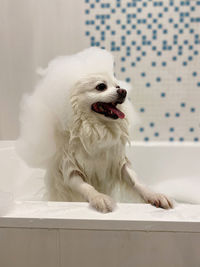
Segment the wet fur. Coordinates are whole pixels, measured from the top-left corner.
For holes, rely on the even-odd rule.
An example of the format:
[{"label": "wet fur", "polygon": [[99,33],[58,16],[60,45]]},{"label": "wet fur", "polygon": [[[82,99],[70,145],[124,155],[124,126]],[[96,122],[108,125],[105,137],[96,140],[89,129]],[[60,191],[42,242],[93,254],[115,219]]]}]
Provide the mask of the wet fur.
[{"label": "wet fur", "polygon": [[[26,96],[22,104],[21,119],[21,133],[18,143],[18,150],[20,154],[30,166],[46,168],[46,177],[47,199],[55,201],[88,201],[93,207],[102,212],[108,212],[113,210],[116,202],[148,202],[159,207],[168,208],[172,206],[172,202],[167,197],[153,192],[139,182],[126,157],[126,145],[129,141],[129,130],[130,124],[136,117],[127,96],[124,103],[117,106],[125,115],[124,119],[113,120],[91,110],[91,105],[96,102],[111,102],[117,99],[117,85],[125,89],[131,88],[126,83],[116,80],[113,74],[113,56],[106,51],[96,48],[90,48],[72,56],[60,57],[49,64],[48,68],[43,73],[44,77],[30,96]],[[105,82],[108,88],[103,92],[98,92],[95,88],[100,82]]]}]

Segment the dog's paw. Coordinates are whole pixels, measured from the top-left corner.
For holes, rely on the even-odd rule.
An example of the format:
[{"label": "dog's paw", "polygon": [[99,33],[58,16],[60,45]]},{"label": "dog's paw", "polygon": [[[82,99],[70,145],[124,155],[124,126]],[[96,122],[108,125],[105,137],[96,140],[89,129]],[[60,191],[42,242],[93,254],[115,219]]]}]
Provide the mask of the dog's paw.
[{"label": "dog's paw", "polygon": [[103,212],[101,213],[105,213],[112,212],[113,211],[116,205],[113,199],[108,196],[104,194],[99,193],[99,194],[91,198],[89,202],[90,202],[90,205],[98,211]]},{"label": "dog's paw", "polygon": [[166,196],[162,194],[152,192],[150,193],[145,197],[145,201],[150,204],[160,208],[166,209],[170,209],[173,208],[173,201],[171,200]]}]

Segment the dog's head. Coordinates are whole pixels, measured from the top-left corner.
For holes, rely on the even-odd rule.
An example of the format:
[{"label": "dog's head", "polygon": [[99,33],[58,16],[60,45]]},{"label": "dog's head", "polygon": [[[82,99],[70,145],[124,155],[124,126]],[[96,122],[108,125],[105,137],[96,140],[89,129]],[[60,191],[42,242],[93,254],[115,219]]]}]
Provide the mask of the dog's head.
[{"label": "dog's head", "polygon": [[76,83],[74,87],[71,99],[75,103],[74,108],[83,113],[91,113],[97,116],[102,119],[111,120],[124,119],[125,115],[122,110],[122,105],[125,101],[127,96],[127,90],[120,86],[122,84],[116,80],[113,76],[106,73],[90,74],[85,76]]},{"label": "dog's head", "polygon": [[[127,97],[126,89],[131,89],[128,84],[115,80],[113,68],[114,62],[113,57],[110,53],[102,49],[92,47],[74,55],[59,57],[50,62],[47,69],[39,72],[43,77],[32,94],[25,97],[22,104],[21,121],[21,129],[19,145],[20,154],[33,166],[46,166],[56,152],[58,146],[62,146],[61,137],[65,136],[67,130],[77,122],[84,121],[84,126],[88,127],[85,122],[90,120],[96,128],[101,128],[97,120],[107,124],[111,123],[117,127],[122,127],[126,135],[126,129],[130,121],[134,121],[132,109]],[[106,144],[111,144],[113,140],[109,140]],[[81,118],[82,113],[85,116]],[[112,131],[116,133],[120,131]],[[103,139],[105,135],[102,134]]]},{"label": "dog's head", "polygon": [[81,115],[82,114],[86,114],[105,121],[123,121],[124,118],[127,118],[127,90],[131,88],[125,83],[117,80],[114,75],[114,60],[112,54],[103,49],[91,47],[75,55],[57,58],[50,63],[45,73],[45,80],[47,92],[45,96],[50,95],[50,101],[57,117],[61,121],[62,127],[66,129],[67,127],[73,119],[73,113]]}]

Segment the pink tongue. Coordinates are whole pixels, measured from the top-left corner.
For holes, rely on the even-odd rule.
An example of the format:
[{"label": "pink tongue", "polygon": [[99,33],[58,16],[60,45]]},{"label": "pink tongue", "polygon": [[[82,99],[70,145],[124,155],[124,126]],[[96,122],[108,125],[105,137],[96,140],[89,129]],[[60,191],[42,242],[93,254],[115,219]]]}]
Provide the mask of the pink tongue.
[{"label": "pink tongue", "polygon": [[109,109],[121,119],[123,119],[125,116],[125,114],[115,107],[113,107],[109,106]]}]

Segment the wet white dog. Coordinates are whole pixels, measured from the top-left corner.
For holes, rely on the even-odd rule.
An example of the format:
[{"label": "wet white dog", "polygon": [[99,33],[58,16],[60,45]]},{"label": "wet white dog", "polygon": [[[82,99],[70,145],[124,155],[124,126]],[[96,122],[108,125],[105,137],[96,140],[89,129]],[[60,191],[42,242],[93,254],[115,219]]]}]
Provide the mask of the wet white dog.
[{"label": "wet white dog", "polygon": [[116,202],[144,202],[167,209],[172,207],[172,201],[165,196],[152,191],[138,181],[125,154],[125,148],[129,138],[129,125],[132,115],[132,111],[123,82],[119,82],[114,76],[113,69],[113,57],[109,52],[96,48],[89,48],[75,55],[60,57],[52,61],[43,73],[43,78],[36,88],[33,94],[24,98],[21,115],[21,133],[18,144],[18,150],[20,154],[30,166],[46,168],[46,176],[47,194],[48,200],[57,201],[87,201],[100,212],[108,212],[113,210]]}]

